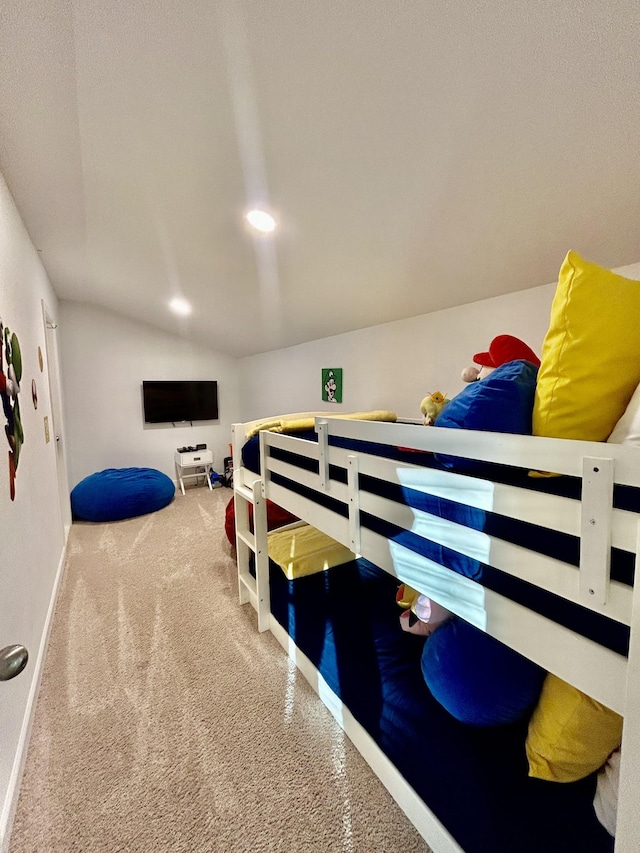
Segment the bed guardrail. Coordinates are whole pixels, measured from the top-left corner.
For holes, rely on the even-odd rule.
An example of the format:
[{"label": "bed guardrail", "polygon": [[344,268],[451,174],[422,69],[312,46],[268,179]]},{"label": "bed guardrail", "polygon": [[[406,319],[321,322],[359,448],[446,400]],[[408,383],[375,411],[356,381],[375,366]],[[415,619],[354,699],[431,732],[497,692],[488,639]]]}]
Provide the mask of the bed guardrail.
[{"label": "bed guardrail", "polygon": [[[491,588],[481,587],[474,578],[456,577],[456,595],[447,598],[446,589],[451,570],[415,553],[402,540],[413,535],[428,539],[443,549],[452,549],[452,539],[463,557],[489,564],[492,569],[628,628],[631,623],[633,587],[611,577],[611,546],[636,556],[638,548],[638,515],[634,512],[613,507],[614,485],[640,485],[640,455],[635,448],[534,437],[428,428],[412,425],[316,418],[317,442],[266,431],[259,433],[263,464],[260,493],[393,574],[453,610],[544,666],[620,712],[624,706],[626,655],[594,641]],[[435,522],[428,513],[372,491],[373,481],[459,503],[579,539],[579,566],[472,529],[456,539],[457,521]],[[385,450],[400,447],[439,453],[537,471],[550,471],[580,479],[581,500],[442,470],[385,457]],[[371,517],[399,530],[397,542],[371,528]],[[337,446],[331,441],[366,442],[367,451]],[[466,601],[461,613],[456,597]]]}]

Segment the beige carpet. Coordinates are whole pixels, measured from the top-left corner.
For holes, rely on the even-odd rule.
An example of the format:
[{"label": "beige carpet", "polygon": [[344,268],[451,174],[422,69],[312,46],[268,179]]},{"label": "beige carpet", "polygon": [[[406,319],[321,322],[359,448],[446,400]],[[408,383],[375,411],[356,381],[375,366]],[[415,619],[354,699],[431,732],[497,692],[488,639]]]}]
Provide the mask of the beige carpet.
[{"label": "beige carpet", "polygon": [[422,853],[429,850],[270,634],[258,635],[253,609],[238,606],[234,559],[223,532],[224,510],[232,492],[195,487],[156,514],[109,524],[74,523],[69,539],[67,563],[54,623],[10,849],[11,853],[116,853],[122,851],[153,853],[236,853],[270,851]]}]

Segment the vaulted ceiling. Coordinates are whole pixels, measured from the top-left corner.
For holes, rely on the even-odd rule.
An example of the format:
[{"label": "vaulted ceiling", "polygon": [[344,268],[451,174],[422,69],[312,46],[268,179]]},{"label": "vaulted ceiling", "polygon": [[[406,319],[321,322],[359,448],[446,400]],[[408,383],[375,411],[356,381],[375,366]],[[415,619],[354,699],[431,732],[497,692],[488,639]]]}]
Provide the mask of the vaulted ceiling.
[{"label": "vaulted ceiling", "polygon": [[[97,304],[239,357],[552,282],[569,247],[606,267],[640,261],[640,4],[635,0],[481,0],[114,0],[0,0],[0,167],[59,298]],[[247,207],[267,206],[280,224],[272,238],[251,236],[243,219]],[[167,302],[177,294],[192,302],[193,314],[180,320],[169,311]]]}]

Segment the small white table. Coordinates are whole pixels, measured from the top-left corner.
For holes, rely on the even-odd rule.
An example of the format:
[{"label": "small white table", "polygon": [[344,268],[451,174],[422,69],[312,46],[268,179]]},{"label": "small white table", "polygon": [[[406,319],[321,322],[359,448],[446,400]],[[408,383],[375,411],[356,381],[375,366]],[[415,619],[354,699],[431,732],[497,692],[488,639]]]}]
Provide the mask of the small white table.
[{"label": "small white table", "polygon": [[204,476],[211,491],[212,487],[210,473],[213,468],[213,454],[211,450],[194,451],[183,452],[176,451],[174,457],[177,480],[180,486],[182,494],[185,495],[184,480]]}]

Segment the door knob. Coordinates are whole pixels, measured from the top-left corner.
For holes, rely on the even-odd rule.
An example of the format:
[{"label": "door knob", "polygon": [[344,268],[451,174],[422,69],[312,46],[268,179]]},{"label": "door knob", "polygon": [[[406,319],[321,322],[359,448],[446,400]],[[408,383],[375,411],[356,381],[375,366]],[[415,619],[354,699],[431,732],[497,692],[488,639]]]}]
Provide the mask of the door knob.
[{"label": "door knob", "polygon": [[28,659],[28,650],[22,645],[15,644],[7,646],[0,650],[0,681],[6,681],[11,679],[20,674],[26,666]]}]

